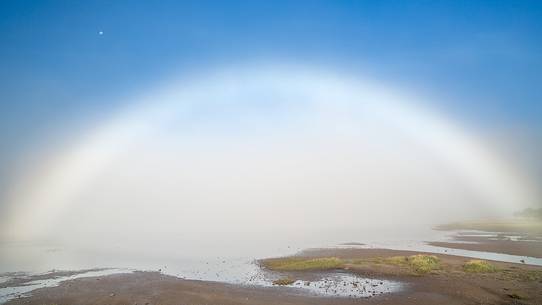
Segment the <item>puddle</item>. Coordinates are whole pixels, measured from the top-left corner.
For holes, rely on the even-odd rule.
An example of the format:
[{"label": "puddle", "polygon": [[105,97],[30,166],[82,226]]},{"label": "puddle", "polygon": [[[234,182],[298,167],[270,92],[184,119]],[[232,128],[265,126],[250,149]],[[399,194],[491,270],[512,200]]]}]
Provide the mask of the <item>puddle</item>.
[{"label": "puddle", "polygon": [[314,296],[337,297],[362,298],[367,298],[380,295],[387,293],[398,292],[403,288],[403,284],[392,281],[362,278],[354,275],[343,273],[338,273],[336,274],[330,274],[318,280],[314,281],[297,280],[293,284],[281,286],[282,287],[287,287],[298,290],[300,292],[306,292]]}]

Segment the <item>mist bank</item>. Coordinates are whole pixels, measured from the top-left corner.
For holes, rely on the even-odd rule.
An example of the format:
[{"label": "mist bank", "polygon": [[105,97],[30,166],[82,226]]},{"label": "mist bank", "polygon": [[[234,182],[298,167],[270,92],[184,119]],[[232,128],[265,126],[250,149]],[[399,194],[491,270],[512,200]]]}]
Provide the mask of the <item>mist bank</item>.
[{"label": "mist bank", "polygon": [[419,228],[462,219],[506,215],[537,200],[538,194],[533,182],[511,162],[499,159],[499,154],[476,137],[475,132],[426,106],[422,100],[371,80],[300,67],[258,67],[224,71],[196,80],[175,81],[134,100],[131,106],[77,138],[73,143],[34,171],[30,170],[6,200],[9,208],[2,221],[4,240],[56,241],[62,244],[97,244],[175,242],[202,244],[228,240],[251,243],[259,239],[269,243],[282,236],[290,236],[297,241],[314,240],[340,242],[354,240],[354,234],[379,237],[382,231],[399,231],[403,228]]}]

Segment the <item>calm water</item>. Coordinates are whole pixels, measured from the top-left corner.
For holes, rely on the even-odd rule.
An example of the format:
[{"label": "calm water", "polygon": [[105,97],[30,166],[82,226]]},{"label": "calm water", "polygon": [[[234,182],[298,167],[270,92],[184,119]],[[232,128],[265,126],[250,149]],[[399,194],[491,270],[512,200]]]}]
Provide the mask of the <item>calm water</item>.
[{"label": "calm water", "polygon": [[300,229],[287,234],[260,233],[254,234],[246,233],[228,236],[213,236],[209,234],[194,235],[189,237],[175,234],[162,234],[112,239],[105,235],[100,240],[54,241],[4,243],[0,244],[0,273],[21,271],[34,273],[52,270],[75,270],[97,268],[130,268],[144,270],[162,270],[167,273],[185,277],[221,280],[216,275],[215,269],[219,269],[218,274],[229,273],[231,269],[237,270],[239,265],[261,258],[292,254],[307,248],[334,246],[346,242],[357,242],[369,244],[402,245],[419,245],[421,241],[443,239],[447,233],[430,230],[427,226],[411,227],[394,227],[347,229],[349,230],[309,231]]},{"label": "calm water", "polygon": [[[60,242],[34,242],[2,243],[1,248],[0,261],[1,285],[11,277],[7,272],[24,272],[28,275],[46,273],[52,270],[80,270],[96,268],[113,268],[105,273],[131,272],[133,270],[147,270],[156,271],[182,278],[264,286],[270,286],[275,275],[262,272],[254,259],[292,254],[307,248],[324,247],[346,247],[339,244],[350,242],[364,243],[364,245],[347,247],[376,248],[385,248],[401,250],[415,250],[510,262],[519,262],[523,259],[528,264],[542,265],[542,259],[502,254],[442,248],[426,245],[424,241],[449,240],[454,233],[430,230],[428,226],[410,227],[399,230],[396,226],[392,229],[376,228],[357,231],[351,230],[312,234],[298,234],[294,232],[288,236],[263,236],[259,238],[243,240],[238,238],[232,238],[228,240],[194,239],[187,240],[177,236],[160,235],[151,240],[142,239],[137,243],[120,240],[113,242],[104,237],[103,244],[64,244]],[[288,288],[314,294],[333,296],[366,297],[402,289],[400,283],[362,278],[346,274],[327,275],[309,282],[297,281]],[[19,295],[24,295],[37,288],[54,286],[63,280],[72,279],[72,276],[52,280],[32,282],[21,286],[3,287],[0,291],[0,301],[9,299]],[[76,276],[93,276],[95,271]]]}]

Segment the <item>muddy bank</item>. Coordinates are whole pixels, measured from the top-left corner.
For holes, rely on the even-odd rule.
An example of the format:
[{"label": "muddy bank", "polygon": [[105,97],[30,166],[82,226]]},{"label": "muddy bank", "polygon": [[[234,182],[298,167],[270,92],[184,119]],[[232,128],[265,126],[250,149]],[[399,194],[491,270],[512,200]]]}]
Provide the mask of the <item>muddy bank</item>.
[{"label": "muddy bank", "polygon": [[86,270],[70,271],[53,271],[42,274],[34,275],[29,275],[25,273],[21,272],[15,272],[0,274],[0,276],[4,276],[9,277],[9,280],[0,283],[0,288],[4,288],[16,286],[27,285],[32,282],[39,281],[48,280],[52,280],[91,272],[103,271],[108,269],[84,269]]},{"label": "muddy bank", "polygon": [[[470,238],[471,243],[455,242],[428,242],[429,245],[455,249],[501,253],[522,256],[528,256],[538,258],[542,258],[542,242],[519,241],[503,240],[491,240],[488,238]],[[456,239],[460,241],[463,239]]]},{"label": "muddy bank", "polygon": [[[542,304],[542,267],[500,262],[473,261],[477,263],[482,262],[492,267],[488,270],[480,269],[471,270],[466,268],[473,260],[469,258],[447,255],[409,251],[400,251],[384,249],[331,249],[312,249],[304,251],[297,256],[289,259],[313,262],[319,259],[332,258],[340,259],[342,263],[336,267],[363,276],[401,281],[408,287],[405,292],[398,294],[405,297],[396,303],[403,304],[410,298],[415,298],[418,303],[422,304],[434,302],[438,304]],[[426,269],[424,264],[419,265],[413,264],[419,257],[435,260],[435,264]],[[434,297],[441,301],[436,302]]]},{"label": "muddy bank", "polygon": [[[295,289],[280,287],[257,287],[243,286],[212,282],[184,280],[154,272],[137,272],[130,274],[121,274],[98,278],[87,278],[64,282],[58,287],[42,289],[33,292],[32,297],[13,300],[6,304],[70,304],[74,305],[83,304],[145,304],[180,305],[189,304],[193,305],[214,304],[220,305],[239,304],[335,304],[357,304],[361,302],[374,303],[369,299],[335,298],[316,297],[298,293]],[[398,295],[379,298],[378,304],[396,304],[401,297]]]},{"label": "muddy bank", "polygon": [[264,305],[287,304],[295,305],[310,304],[381,304],[385,305],[390,304],[468,304],[461,298],[450,296],[437,292],[441,287],[432,285],[436,291],[414,287],[408,292],[378,297],[361,299],[349,298],[330,298],[301,295],[295,291],[282,287],[264,288],[240,286],[211,282],[182,280],[177,278],[156,273],[137,272],[132,274],[113,275],[99,279],[89,278],[75,280],[64,283],[58,287],[42,289],[34,292],[32,297],[13,300],[6,304],[44,304],[73,305],[94,304],[101,305],[128,304],[195,305],[214,304],[218,305],[249,304]]},{"label": "muddy bank", "polygon": [[448,248],[500,253],[522,256],[528,256],[538,258],[542,258],[542,221],[538,220],[517,218],[512,219],[486,220],[453,223],[438,226],[434,229],[445,231],[460,231],[453,236],[453,242],[428,242],[429,245]]},{"label": "muddy bank", "polygon": [[437,255],[440,263],[439,268],[423,274],[415,274],[400,266],[364,262],[379,262],[388,258],[418,254],[418,252],[375,249],[314,249],[302,252],[299,257],[309,258],[332,257],[355,263],[341,264],[325,270],[308,270],[291,272],[277,271],[282,275],[297,276],[301,274],[306,278],[325,271],[329,274],[346,273],[385,280],[399,281],[404,284],[404,289],[396,293],[384,294],[368,298],[326,297],[311,295],[295,288],[280,286],[267,287],[255,286],[246,286],[202,281],[184,280],[154,272],[137,272],[130,274],[119,274],[93,278],[83,278],[64,282],[58,287],[39,289],[33,292],[31,297],[12,300],[6,304],[168,304],[184,305],[215,304],[219,305],[240,304],[408,304],[542,304],[542,267],[492,262],[499,270],[489,273],[470,273],[462,272],[462,266],[469,258],[444,255]]}]

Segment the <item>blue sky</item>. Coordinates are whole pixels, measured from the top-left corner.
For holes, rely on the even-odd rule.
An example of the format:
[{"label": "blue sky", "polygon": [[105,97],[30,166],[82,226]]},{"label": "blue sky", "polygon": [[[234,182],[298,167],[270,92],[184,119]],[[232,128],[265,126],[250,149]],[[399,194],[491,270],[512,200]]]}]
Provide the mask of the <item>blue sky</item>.
[{"label": "blue sky", "polygon": [[542,2],[535,1],[208,1],[1,1],[0,7],[0,139],[3,143],[0,154],[4,161],[16,158],[18,152],[50,130],[70,129],[77,122],[108,113],[117,106],[122,97],[144,90],[172,75],[246,61],[271,60],[307,63],[357,71],[416,90],[420,90],[442,98],[434,100],[435,106],[482,125],[516,128],[537,134],[541,131],[542,45]]},{"label": "blue sky", "polygon": [[[315,229],[331,204],[345,204],[336,211],[356,211],[377,222],[384,218],[391,224],[405,218],[403,211],[419,210],[446,218],[494,213],[501,215],[542,203],[542,102],[542,1],[470,1],[69,1],[0,1],[0,214],[10,221],[1,232],[46,235],[71,226],[95,234],[97,228],[127,228],[112,217],[111,226],[103,225],[110,216],[125,215],[125,224],[136,226],[147,218],[149,208],[170,220],[149,225],[174,231],[180,214],[198,223],[201,219],[185,212],[192,206],[199,207],[202,218],[208,209],[221,208],[233,216],[228,223],[260,221],[246,216],[244,208],[250,207],[254,214],[269,219],[267,212],[280,213],[275,204],[300,208],[318,206],[312,216]],[[335,219],[335,226],[345,228],[342,212]],[[295,68],[264,71],[265,65]],[[84,240],[76,231],[66,233],[77,241]],[[78,223],[82,212],[87,220],[83,226]],[[364,222],[352,217],[352,226]]]}]

